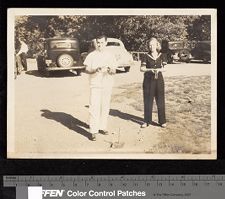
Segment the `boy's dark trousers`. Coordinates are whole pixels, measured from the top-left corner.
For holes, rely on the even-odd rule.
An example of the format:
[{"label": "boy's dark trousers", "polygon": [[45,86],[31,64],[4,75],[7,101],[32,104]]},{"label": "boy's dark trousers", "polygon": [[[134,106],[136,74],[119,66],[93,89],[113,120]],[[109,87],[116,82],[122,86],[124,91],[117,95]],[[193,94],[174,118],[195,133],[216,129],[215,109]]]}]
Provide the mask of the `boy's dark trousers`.
[{"label": "boy's dark trousers", "polygon": [[155,79],[155,75],[152,73],[146,73],[144,77],[143,87],[144,105],[144,121],[147,123],[151,123],[152,121],[152,113],[154,97],[155,99],[158,111],[158,120],[159,124],[163,124],[166,123],[165,108],[165,97],[164,84],[164,80],[161,72],[158,73],[158,77],[159,78]]}]

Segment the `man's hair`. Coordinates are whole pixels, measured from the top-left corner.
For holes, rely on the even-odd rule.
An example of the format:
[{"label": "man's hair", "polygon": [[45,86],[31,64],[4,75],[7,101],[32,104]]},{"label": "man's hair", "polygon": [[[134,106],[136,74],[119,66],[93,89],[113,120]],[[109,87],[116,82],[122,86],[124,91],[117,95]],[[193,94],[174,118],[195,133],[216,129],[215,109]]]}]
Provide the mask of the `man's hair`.
[{"label": "man's hair", "polygon": [[97,40],[104,38],[105,38],[105,41],[107,41],[107,37],[104,35],[99,35],[101,36],[97,36],[96,39]]}]

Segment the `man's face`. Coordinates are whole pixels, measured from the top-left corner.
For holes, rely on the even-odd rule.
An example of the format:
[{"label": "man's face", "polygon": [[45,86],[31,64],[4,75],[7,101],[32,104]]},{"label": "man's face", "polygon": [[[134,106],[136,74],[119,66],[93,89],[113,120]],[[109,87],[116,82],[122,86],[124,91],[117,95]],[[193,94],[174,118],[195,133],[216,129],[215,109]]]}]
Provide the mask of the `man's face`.
[{"label": "man's face", "polygon": [[96,41],[98,50],[101,51],[106,47],[107,41],[106,42],[105,38],[100,38],[102,39],[97,39]]}]

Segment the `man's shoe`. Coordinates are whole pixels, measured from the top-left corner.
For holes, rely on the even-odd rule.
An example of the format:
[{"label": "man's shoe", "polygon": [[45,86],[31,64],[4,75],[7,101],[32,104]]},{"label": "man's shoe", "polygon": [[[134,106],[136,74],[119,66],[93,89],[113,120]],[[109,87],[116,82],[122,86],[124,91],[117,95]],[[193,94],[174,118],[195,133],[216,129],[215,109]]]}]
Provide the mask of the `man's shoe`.
[{"label": "man's shoe", "polygon": [[147,123],[143,123],[141,126],[141,128],[145,128],[149,126],[149,124]]},{"label": "man's shoe", "polygon": [[108,131],[104,130],[99,130],[99,134],[100,133],[104,135],[108,135],[110,133]]},{"label": "man's shoe", "polygon": [[92,141],[96,141],[96,135],[95,134],[91,134],[90,140]]}]

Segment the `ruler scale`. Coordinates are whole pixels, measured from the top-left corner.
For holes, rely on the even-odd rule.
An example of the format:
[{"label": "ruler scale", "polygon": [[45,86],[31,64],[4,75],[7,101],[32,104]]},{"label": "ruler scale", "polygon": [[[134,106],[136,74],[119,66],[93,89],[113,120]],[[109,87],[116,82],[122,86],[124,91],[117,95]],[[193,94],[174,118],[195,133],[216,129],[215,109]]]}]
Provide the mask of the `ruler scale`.
[{"label": "ruler scale", "polygon": [[[26,175],[22,176],[3,176],[3,187],[16,187],[16,191],[18,195],[24,194],[24,187],[28,187],[28,197],[22,197],[28,199],[34,199],[33,197],[29,198],[29,191],[35,189],[34,191],[40,191],[39,196],[43,199],[57,198],[66,199],[72,198],[81,199],[104,199],[116,198],[120,199],[124,198],[135,199],[162,199],[166,198],[177,199],[225,199],[225,175],[119,175],[85,176],[31,176]],[[21,199],[20,195],[16,199]]]}]

